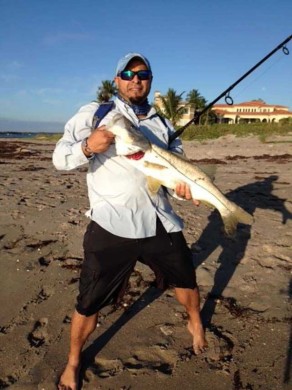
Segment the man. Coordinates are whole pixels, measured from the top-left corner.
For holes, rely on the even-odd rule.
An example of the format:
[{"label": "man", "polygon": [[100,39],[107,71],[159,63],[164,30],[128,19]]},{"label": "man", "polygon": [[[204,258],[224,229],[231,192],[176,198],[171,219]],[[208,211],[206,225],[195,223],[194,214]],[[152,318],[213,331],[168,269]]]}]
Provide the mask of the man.
[{"label": "man", "polygon": [[[152,268],[161,285],[174,287],[178,301],[185,307],[189,316],[188,329],[193,338],[193,347],[196,354],[202,352],[206,346],[205,338],[200,316],[200,302],[191,255],[181,231],[183,226],[182,222],[172,209],[167,197],[162,189],[155,196],[148,194],[145,176],[125,160],[116,154],[113,135],[105,126],[117,112],[121,113],[143,132],[151,141],[176,152],[182,153],[181,141],[177,139],[168,146],[169,134],[174,131],[170,123],[162,120],[148,103],[147,97],[150,91],[152,80],[152,73],[149,61],[140,53],[129,53],[118,61],[115,78],[118,94],[113,108],[103,119],[98,129],[91,131],[92,118],[97,108],[97,103],[92,103],[85,106],[66,124],[64,134],[56,146],[53,156],[53,162],[57,169],[73,169],[86,163],[89,164],[87,179],[90,208],[88,215],[91,219],[84,237],[84,260],[81,273],[76,309],[72,317],[70,350],[67,365],[60,379],[58,389],[75,390],[77,386],[81,351],[86,341],[97,325],[98,311],[105,306],[118,301],[121,297],[137,260],[141,260]],[[189,187],[182,183],[176,187],[176,195],[182,198],[191,199]]]}]

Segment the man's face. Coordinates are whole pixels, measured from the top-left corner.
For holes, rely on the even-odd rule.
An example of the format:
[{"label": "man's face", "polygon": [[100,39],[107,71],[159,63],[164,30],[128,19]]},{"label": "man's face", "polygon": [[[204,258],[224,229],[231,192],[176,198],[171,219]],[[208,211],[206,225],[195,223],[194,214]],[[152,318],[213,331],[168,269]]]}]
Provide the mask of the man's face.
[{"label": "man's face", "polygon": [[[151,87],[152,77],[148,80],[140,80],[137,74],[132,80],[122,80],[122,78],[118,76],[115,77],[115,82],[118,89],[119,95],[128,101],[134,104],[142,104],[146,99],[150,91]],[[130,61],[125,69],[126,70],[130,70],[136,72],[142,70],[147,70],[145,63],[137,58]]]}]

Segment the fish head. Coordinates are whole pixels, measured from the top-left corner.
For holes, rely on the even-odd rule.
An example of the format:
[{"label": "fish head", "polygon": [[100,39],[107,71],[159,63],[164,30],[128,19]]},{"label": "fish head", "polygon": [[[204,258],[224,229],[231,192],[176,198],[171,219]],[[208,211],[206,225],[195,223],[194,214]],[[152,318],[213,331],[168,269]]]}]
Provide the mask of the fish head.
[{"label": "fish head", "polygon": [[133,154],[140,151],[147,151],[150,147],[150,142],[143,134],[133,123],[120,113],[116,113],[113,117],[109,124],[107,125],[107,129],[115,135],[115,143],[116,151],[118,155],[128,155]]}]

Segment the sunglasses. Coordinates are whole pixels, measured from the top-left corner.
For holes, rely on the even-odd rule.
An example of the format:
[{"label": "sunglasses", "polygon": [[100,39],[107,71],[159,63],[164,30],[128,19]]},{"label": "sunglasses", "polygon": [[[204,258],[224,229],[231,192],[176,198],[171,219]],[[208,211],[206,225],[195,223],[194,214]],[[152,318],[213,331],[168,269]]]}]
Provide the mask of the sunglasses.
[{"label": "sunglasses", "polygon": [[136,74],[138,76],[139,80],[147,80],[151,79],[152,75],[152,72],[149,70],[141,70],[136,72],[129,70],[124,70],[117,75],[123,80],[132,81]]}]

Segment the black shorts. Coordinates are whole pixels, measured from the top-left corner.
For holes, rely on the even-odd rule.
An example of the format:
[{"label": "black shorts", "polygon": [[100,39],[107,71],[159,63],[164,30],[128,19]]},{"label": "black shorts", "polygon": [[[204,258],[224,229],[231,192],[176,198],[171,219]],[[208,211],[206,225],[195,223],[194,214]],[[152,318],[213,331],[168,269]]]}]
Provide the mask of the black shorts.
[{"label": "black shorts", "polygon": [[196,285],[195,271],[192,259],[192,254],[186,243],[183,232],[167,233],[159,219],[157,217],[157,225],[156,236],[142,239],[132,239],[116,236],[110,233],[93,221],[89,222],[84,238],[84,260],[81,271],[76,309],[80,314],[88,316],[96,313],[105,306],[118,302],[121,298],[136,264],[137,260],[146,264],[155,272],[157,286],[164,289],[170,286],[174,287],[194,289]]}]

